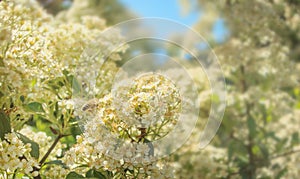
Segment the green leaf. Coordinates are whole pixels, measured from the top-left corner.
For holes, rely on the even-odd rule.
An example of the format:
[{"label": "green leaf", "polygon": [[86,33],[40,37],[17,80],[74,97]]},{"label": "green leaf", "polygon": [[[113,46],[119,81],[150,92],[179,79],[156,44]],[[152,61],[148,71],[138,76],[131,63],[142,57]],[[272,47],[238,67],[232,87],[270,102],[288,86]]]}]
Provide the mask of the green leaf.
[{"label": "green leaf", "polygon": [[281,141],[280,140],[275,134],[276,133],[272,131],[267,133],[267,137],[269,137],[277,142]]},{"label": "green leaf", "polygon": [[74,77],[72,79],[72,84],[71,82],[72,86],[72,91],[73,95],[75,95],[79,93],[80,93],[81,89],[81,86],[77,79]]},{"label": "green leaf", "polygon": [[34,87],[37,82],[37,80],[35,79],[31,81],[31,86]]},{"label": "green leaf", "polygon": [[267,115],[266,120],[269,124],[272,120],[272,115]]},{"label": "green leaf", "polygon": [[260,153],[260,148],[256,145],[254,145],[251,150],[252,150],[253,154],[258,155],[259,151]]},{"label": "green leaf", "polygon": [[292,134],[292,145],[298,145],[300,141],[299,138],[299,134],[300,133],[296,132]]},{"label": "green leaf", "polygon": [[236,162],[238,163],[239,167],[241,167],[247,165],[249,162],[248,157],[243,155],[239,155],[238,157],[237,155]]},{"label": "green leaf", "polygon": [[104,175],[100,172],[99,172],[94,169],[90,169],[92,170],[87,171],[86,176],[88,178],[93,178],[102,179],[106,179],[105,175]]},{"label": "green leaf", "polygon": [[47,89],[49,90],[55,93],[56,93],[56,90],[58,90],[65,85],[64,84],[62,81],[63,81],[63,78],[59,77],[56,78],[51,80],[47,80],[47,86],[51,89]]},{"label": "green leaf", "polygon": [[26,106],[27,109],[33,112],[44,112],[43,108],[41,103],[35,102],[31,102],[32,103],[28,103]]},{"label": "green leaf", "polygon": [[180,157],[180,155],[176,154],[174,154],[174,161],[177,162],[179,161]]},{"label": "green leaf", "polygon": [[83,178],[85,177],[81,175],[76,173],[77,172],[70,172],[66,177],[66,179],[74,179]]},{"label": "green leaf", "polygon": [[[3,61],[3,57],[1,55],[0,58],[0,66],[3,67],[5,66]],[[1,30],[2,30],[2,29],[1,28]]]},{"label": "green leaf", "polygon": [[269,151],[268,147],[262,144],[260,145],[259,146],[260,150],[264,158],[267,159],[269,158]]},{"label": "green leaf", "polygon": [[25,100],[25,98],[22,94],[20,97],[21,102],[23,103]]},{"label": "green leaf", "polygon": [[5,134],[10,133],[11,131],[10,119],[9,118],[5,113],[2,109],[0,112],[0,137],[3,141],[4,139]]},{"label": "green leaf", "polygon": [[256,123],[254,119],[250,116],[247,121],[248,129],[251,137],[254,138],[256,134]]},{"label": "green leaf", "polygon": [[234,153],[234,149],[232,144],[229,144],[227,152],[228,158],[230,161],[232,158]]},{"label": "green leaf", "polygon": [[31,153],[30,151],[31,156],[37,159],[39,158],[39,145],[35,142],[30,139],[22,134],[17,132],[18,133],[16,133],[18,137],[22,142],[26,144],[29,143],[31,144]]},{"label": "green leaf", "polygon": [[281,152],[284,151],[286,145],[288,141],[288,138],[284,138],[282,139],[275,144],[275,148],[277,152]]},{"label": "green leaf", "polygon": [[52,161],[47,162],[44,164],[53,165],[64,165],[64,163],[60,160],[54,160]]},{"label": "green leaf", "polygon": [[52,160],[54,161],[45,162],[44,165],[58,165],[64,168],[68,168],[65,163],[64,163],[60,160]]},{"label": "green leaf", "polygon": [[277,174],[275,178],[277,179],[281,179],[288,171],[288,170],[289,169],[285,168],[283,169]]}]

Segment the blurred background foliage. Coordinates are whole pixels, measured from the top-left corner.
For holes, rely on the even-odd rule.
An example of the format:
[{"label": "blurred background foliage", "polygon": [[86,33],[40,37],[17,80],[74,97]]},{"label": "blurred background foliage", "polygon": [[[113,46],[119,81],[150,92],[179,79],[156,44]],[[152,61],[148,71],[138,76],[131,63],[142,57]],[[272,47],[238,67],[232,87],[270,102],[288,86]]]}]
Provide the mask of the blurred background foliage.
[{"label": "blurred background foliage", "polygon": [[[107,24],[109,25],[113,25],[118,23],[135,17],[135,15],[130,11],[122,4],[117,0],[97,0],[79,1],[77,0],[74,4],[73,0],[38,0],[44,8],[46,8],[48,12],[54,15],[56,15],[60,12],[62,13],[59,15],[63,18],[67,18],[71,16],[75,19],[81,17],[79,16],[87,15],[91,15],[98,16],[106,20]],[[71,8],[71,12],[70,10],[67,15],[66,12],[61,12],[68,9]]]}]

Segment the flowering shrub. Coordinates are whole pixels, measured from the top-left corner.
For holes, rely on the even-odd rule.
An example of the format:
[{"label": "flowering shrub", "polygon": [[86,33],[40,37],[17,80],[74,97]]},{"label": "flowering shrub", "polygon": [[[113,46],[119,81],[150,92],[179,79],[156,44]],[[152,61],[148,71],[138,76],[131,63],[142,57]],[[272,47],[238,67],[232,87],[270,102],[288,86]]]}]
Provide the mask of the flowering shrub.
[{"label": "flowering shrub", "polygon": [[[155,145],[152,141],[161,139],[168,134],[177,123],[182,105],[181,96],[175,84],[164,76],[157,74],[148,74],[135,79],[133,84],[118,86],[116,94],[111,94],[110,89],[114,76],[117,71],[117,61],[121,59],[120,55],[126,50],[126,44],[110,53],[111,48],[123,43],[123,39],[117,31],[102,34],[106,28],[104,20],[94,16],[80,16],[80,19],[64,19],[60,16],[54,17],[46,13],[35,1],[25,0],[11,1],[7,0],[0,3],[1,57],[1,92],[1,135],[0,174],[1,178],[19,178],[23,177],[42,178],[91,178],[173,178],[173,168],[159,157],[154,154]],[[78,109],[82,102],[77,96],[88,95],[95,97]],[[95,57],[89,58],[89,53],[95,53],[94,49],[98,50]],[[91,87],[89,83],[91,79],[95,79],[95,86]],[[96,75],[91,71],[100,71]],[[83,134],[78,127],[82,127]],[[72,8],[69,13],[74,13]]]},{"label": "flowering shrub", "polygon": [[[74,114],[74,103],[71,99],[72,94],[78,90],[74,84],[79,84],[74,76],[76,72],[80,74],[77,67],[85,62],[80,58],[83,50],[97,38],[101,38],[102,52],[93,62],[95,68],[104,61],[103,57],[105,52],[111,45],[122,42],[122,38],[117,34],[101,37],[101,33],[105,26],[104,20],[91,16],[84,16],[79,23],[63,22],[46,13],[37,2],[26,0],[19,1],[4,1],[0,3],[0,31],[1,53],[0,57],[1,79],[0,83],[1,127],[1,160],[0,172],[2,178],[29,176],[38,178],[43,177],[56,177],[60,178],[66,176],[71,169],[60,161],[69,146],[60,142],[62,138],[72,142],[69,136],[74,132],[77,121]],[[109,57],[97,79],[97,96],[104,95],[109,90],[105,90],[110,84],[110,78],[117,69],[115,61],[119,60],[118,53],[124,50],[120,49]],[[81,72],[82,76],[78,75],[78,80],[83,80],[89,76]],[[82,64],[80,69],[84,72],[89,70]],[[24,127],[25,122],[35,127]],[[37,130],[44,130],[48,133],[33,132]]]},{"label": "flowering shrub", "polygon": [[[212,101],[218,99],[212,94],[207,76],[201,69],[193,68],[188,69],[198,87],[196,97],[201,98],[201,110],[196,128],[185,145],[172,154],[173,147],[179,145],[181,133],[167,141],[163,147],[156,143],[174,131],[184,131],[195,116],[189,109],[198,105],[183,96],[193,90],[193,84],[184,77],[187,73],[180,69],[171,69],[164,72],[142,74],[137,77],[124,77],[117,84],[113,84],[115,76],[120,70],[119,66],[128,47],[119,31],[107,30],[106,19],[91,14],[102,15],[106,13],[95,10],[88,11],[91,1],[75,1],[70,9],[55,16],[49,14],[34,0],[1,0],[0,5],[0,171],[0,178],[159,178],[297,178],[299,174],[299,108],[300,104],[299,73],[299,24],[298,1],[247,1],[243,0],[227,1],[199,1],[206,14],[202,20],[208,27],[212,26],[219,14],[224,16],[232,33],[230,38],[221,45],[212,44],[222,64],[227,84],[227,107],[221,127],[214,141],[203,150],[198,150],[199,139],[209,114]],[[200,28],[196,25],[199,31],[213,39],[209,30]],[[173,76],[172,81],[167,75]]]}]

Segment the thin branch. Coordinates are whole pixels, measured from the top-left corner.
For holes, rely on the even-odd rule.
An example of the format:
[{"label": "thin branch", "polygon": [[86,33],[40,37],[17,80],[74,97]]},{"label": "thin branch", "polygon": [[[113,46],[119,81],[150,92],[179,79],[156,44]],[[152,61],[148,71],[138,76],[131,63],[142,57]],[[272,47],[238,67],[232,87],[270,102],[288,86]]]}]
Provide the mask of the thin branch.
[{"label": "thin branch", "polygon": [[42,165],[46,160],[56,146],[59,141],[62,137],[65,137],[62,135],[58,135],[54,142],[53,143],[50,147],[47,152],[40,161],[39,164]]},{"label": "thin branch", "polygon": [[274,159],[287,156],[290,155],[300,152],[300,149],[295,149],[297,150],[293,150],[280,154],[270,157],[270,159]]},{"label": "thin branch", "polygon": [[[40,161],[39,163],[41,168],[42,166],[53,150],[56,146],[60,139],[66,136],[67,135],[63,135],[59,134],[56,138],[55,140],[50,147],[46,153]],[[34,179],[41,179],[41,177],[39,173],[38,176],[34,177]],[[34,168],[34,171],[38,171],[41,169],[39,168]]]}]

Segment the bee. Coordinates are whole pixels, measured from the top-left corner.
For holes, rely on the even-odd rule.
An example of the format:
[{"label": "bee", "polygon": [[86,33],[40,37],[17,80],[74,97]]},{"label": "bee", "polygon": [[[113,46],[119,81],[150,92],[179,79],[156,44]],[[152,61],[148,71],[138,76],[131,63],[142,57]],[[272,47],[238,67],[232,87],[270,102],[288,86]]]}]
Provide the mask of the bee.
[{"label": "bee", "polygon": [[98,100],[96,99],[92,99],[88,101],[87,102],[87,103],[83,105],[82,110],[83,111],[85,111],[92,112],[96,110],[98,106]]}]

